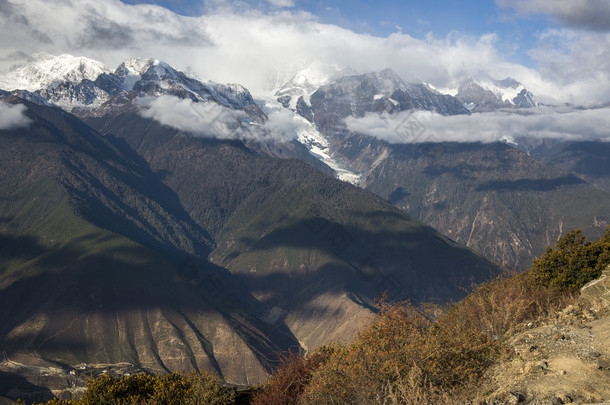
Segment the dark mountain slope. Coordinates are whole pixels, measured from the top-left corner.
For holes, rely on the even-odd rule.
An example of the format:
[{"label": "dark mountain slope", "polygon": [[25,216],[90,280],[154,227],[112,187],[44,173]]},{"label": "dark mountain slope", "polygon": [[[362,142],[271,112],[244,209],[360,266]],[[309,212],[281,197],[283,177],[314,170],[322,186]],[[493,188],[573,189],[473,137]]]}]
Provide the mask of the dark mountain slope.
[{"label": "dark mountain slope", "polygon": [[610,192],[610,142],[591,141],[571,142],[563,142],[543,143],[532,151],[531,154],[542,161],[567,172],[573,173],[588,182],[603,190]]},{"label": "dark mountain slope", "polygon": [[[434,227],[445,235],[483,254],[486,258],[510,268],[524,269],[567,229],[584,228],[591,237],[599,237],[610,219],[610,195],[585,182],[601,185],[606,181],[603,147],[594,155],[586,154],[582,148],[555,147],[545,152],[541,146],[532,156],[504,144],[463,144],[437,143],[389,144],[379,139],[349,131],[343,121],[348,117],[360,117],[373,113],[384,113],[387,120],[391,120],[394,113],[411,109],[433,111],[446,115],[469,113],[456,98],[441,95],[426,87],[407,84],[389,70],[365,75],[344,77],[320,88],[310,96],[311,105],[303,106],[299,113],[310,118],[327,141],[333,158],[345,168],[361,175],[360,186],[385,198],[417,219]],[[405,141],[425,141],[428,137],[425,126],[408,118],[402,122],[396,121],[394,131]],[[507,80],[506,85],[516,85]],[[580,178],[569,174],[575,172]],[[536,160],[536,155],[545,161]]]},{"label": "dark mountain slope", "polygon": [[531,264],[531,257],[538,255],[568,229],[581,228],[594,237],[600,237],[610,220],[610,195],[594,187],[577,177],[546,165],[507,145],[497,144],[433,144],[393,146],[385,159],[381,160],[366,178],[364,187],[382,196],[458,241],[507,266],[526,268]]},{"label": "dark mountain slope", "polygon": [[296,160],[279,160],[256,154],[241,143],[200,139],[182,134],[132,113],[104,116],[88,121],[103,130],[104,136],[66,112],[8,97],[7,102],[25,103],[32,125],[18,130],[0,131],[0,239],[0,306],[10,309],[0,315],[0,344],[11,359],[26,364],[58,365],[67,369],[81,363],[109,367],[125,361],[138,369],[161,371],[203,368],[218,371],[227,381],[243,384],[260,382],[274,365],[275,353],[284,350],[310,350],[336,339],[350,340],[370,311],[373,301],[386,290],[389,298],[445,301],[463,296],[462,287],[487,279],[498,270],[485,260],[410,218],[375,195],[327,176]]},{"label": "dark mountain slope", "polygon": [[[185,257],[188,252],[207,253],[210,248],[203,231],[187,215],[169,189],[156,181],[143,159],[129,160],[124,156],[136,157],[128,148],[120,149],[75,118],[57,109],[26,104],[33,123],[28,129],[0,132],[1,173],[0,198],[0,305],[7,310],[2,312],[0,323],[0,343],[10,358],[29,363],[57,362],[69,366],[84,362],[92,364],[128,362],[140,368],[155,371],[203,368],[218,371],[225,379],[238,383],[255,383],[264,379],[264,370],[272,366],[272,353],[299,344],[280,329],[261,332],[260,321],[246,310],[247,295],[229,301],[206,284],[199,284],[177,261],[178,253]],[[220,280],[224,270],[208,264],[197,267],[207,279]]]},{"label": "dark mountain slope", "polygon": [[36,119],[30,129],[3,133],[3,172],[12,174],[3,178],[3,190],[12,190],[30,176],[35,176],[43,173],[52,176],[71,195],[70,203],[76,213],[94,224],[150,244],[187,252],[205,252],[210,246],[208,237],[188,216],[181,207],[173,191],[164,186],[151,172],[146,162],[122,142],[110,138],[104,139],[75,117],[60,110],[28,103],[28,113]]},{"label": "dark mountain slope", "polygon": [[[216,247],[209,257],[217,265],[228,268],[242,287],[252,292],[260,300],[260,315],[274,326],[285,322],[304,347],[313,348],[334,338],[350,339],[357,328],[356,319],[369,312],[368,308],[383,291],[389,290],[392,299],[436,300],[445,301],[462,295],[461,288],[488,277],[494,270],[489,264],[469,251],[438,235],[435,231],[409,218],[383,200],[356,187],[328,177],[300,161],[272,159],[252,152],[239,142],[222,142],[183,135],[132,113],[87,120],[101,131],[124,139],[146,159],[153,171],[163,175],[163,182],[176,192],[186,210],[213,238]],[[312,332],[323,325],[324,331]]]}]

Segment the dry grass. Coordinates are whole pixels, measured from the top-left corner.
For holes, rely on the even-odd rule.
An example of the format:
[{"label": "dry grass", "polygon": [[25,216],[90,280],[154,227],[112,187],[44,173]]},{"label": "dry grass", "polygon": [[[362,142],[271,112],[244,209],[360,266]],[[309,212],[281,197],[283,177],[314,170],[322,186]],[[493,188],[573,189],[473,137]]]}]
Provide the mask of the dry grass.
[{"label": "dry grass", "polygon": [[466,392],[462,389],[476,383],[487,369],[501,353],[501,346],[483,334],[473,330],[457,329],[453,323],[432,320],[428,311],[424,312],[408,303],[399,305],[382,303],[378,314],[352,345],[335,350],[326,363],[313,373],[311,381],[304,391],[302,404],[369,404],[449,403],[448,398],[464,399]]},{"label": "dry grass", "polygon": [[559,293],[549,288],[539,287],[534,284],[527,273],[510,276],[504,275],[479,286],[465,299],[448,309],[446,317],[457,326],[462,329],[470,329],[477,330],[494,339],[501,339],[511,332],[517,326],[525,322],[544,320],[576,298],[575,294],[565,293]]}]

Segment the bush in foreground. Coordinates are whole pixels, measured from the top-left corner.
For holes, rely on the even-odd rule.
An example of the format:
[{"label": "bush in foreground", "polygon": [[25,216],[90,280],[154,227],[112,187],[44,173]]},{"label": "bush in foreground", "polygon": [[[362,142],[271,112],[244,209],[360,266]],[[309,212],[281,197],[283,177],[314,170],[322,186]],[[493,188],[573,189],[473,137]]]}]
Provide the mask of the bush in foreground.
[{"label": "bush in foreground", "polygon": [[325,363],[315,371],[302,396],[302,404],[373,404],[448,403],[450,398],[464,398],[468,387],[481,379],[485,371],[502,353],[501,345],[477,331],[461,329],[444,318],[434,320],[437,308],[424,311],[407,303],[399,305],[381,302],[380,311],[352,345],[336,349]]},{"label": "bush in foreground", "polygon": [[549,247],[539,259],[534,260],[534,264],[530,272],[533,279],[538,285],[551,288],[557,291],[577,291],[588,282],[599,277],[601,273],[610,263],[610,226],[604,236],[597,241],[588,242],[581,230],[574,230],[561,237],[554,248]]},{"label": "bush in foreground", "polygon": [[45,405],[176,405],[231,405],[235,403],[236,394],[234,390],[222,386],[220,377],[206,371],[198,371],[185,376],[181,373],[174,373],[158,376],[146,374],[137,374],[129,376],[115,377],[105,374],[90,380],[87,385],[87,389],[80,400],[66,401],[56,399],[49,401]]},{"label": "bush in foreground", "polygon": [[253,405],[297,405],[305,389],[311,381],[312,373],[328,361],[331,355],[335,352],[335,347],[322,347],[310,356],[305,357],[295,353],[291,353],[283,357],[281,364],[276,373],[268,380],[263,389],[256,393],[252,402]]},{"label": "bush in foreground", "polygon": [[558,292],[548,287],[540,286],[533,282],[529,273],[511,275],[502,275],[488,282],[477,286],[472,293],[462,300],[448,308],[445,316],[457,327],[464,330],[476,330],[494,339],[502,339],[511,332],[514,327],[525,322],[546,318],[555,311],[565,306],[567,302],[573,299],[573,295]]}]

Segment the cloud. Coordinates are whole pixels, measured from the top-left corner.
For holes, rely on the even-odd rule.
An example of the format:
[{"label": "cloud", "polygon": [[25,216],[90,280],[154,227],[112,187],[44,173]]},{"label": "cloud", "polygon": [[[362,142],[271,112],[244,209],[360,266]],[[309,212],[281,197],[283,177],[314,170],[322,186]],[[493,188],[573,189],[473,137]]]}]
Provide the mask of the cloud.
[{"label": "cloud", "polygon": [[297,131],[305,124],[295,118],[294,113],[287,110],[276,111],[269,114],[267,122],[263,125],[255,123],[248,119],[244,112],[232,110],[212,102],[204,103],[198,103],[188,99],[181,99],[174,96],[164,95],[156,98],[140,98],[135,102],[144,109],[139,113],[146,118],[154,119],[162,124],[199,137],[221,139],[246,139],[264,141],[289,141],[296,138]]},{"label": "cloud", "polygon": [[432,112],[424,111],[411,112],[407,111],[394,115],[369,113],[360,118],[350,117],[344,121],[350,131],[372,136],[393,143],[454,142],[479,142],[488,143],[501,140],[510,141],[523,137],[532,138],[554,138],[566,140],[599,140],[610,141],[610,108],[590,110],[582,110],[551,108],[540,108],[540,109],[516,112],[504,111],[455,116],[443,116]]},{"label": "cloud", "polygon": [[582,29],[598,31],[610,31],[610,2],[607,0],[495,0],[500,7],[511,8],[522,14],[543,14],[551,16],[559,25]]},{"label": "cloud", "polygon": [[24,112],[28,109],[22,104],[16,104],[14,105],[3,102],[5,101],[0,101],[0,130],[9,130],[27,126],[31,123],[31,119],[26,116]]},{"label": "cloud", "polygon": [[561,101],[589,106],[609,101],[610,87],[610,33],[579,31],[568,29],[551,29],[540,34],[538,47],[529,51],[529,55],[537,62],[539,75],[546,79],[539,82],[542,86],[536,90],[533,85],[531,90],[540,94],[552,103]]},{"label": "cloud", "polygon": [[[390,67],[407,81],[426,81],[439,88],[456,87],[463,78],[485,71],[495,78],[513,77],[523,83],[544,103],[570,102],[582,104],[592,104],[609,101],[610,86],[606,55],[608,48],[605,37],[560,35],[549,31],[542,33],[539,47],[530,53],[540,66],[539,71],[508,61],[498,52],[497,44],[501,39],[494,33],[473,37],[454,32],[442,38],[431,35],[421,39],[399,32],[383,37],[362,34],[334,25],[320,23],[314,15],[295,9],[288,10],[282,7],[291,5],[293,0],[273,0],[277,7],[266,13],[248,8],[245,2],[209,2],[208,13],[198,17],[181,16],[159,6],[141,4],[128,5],[116,0],[0,0],[0,71],[19,61],[18,52],[32,53],[41,51],[55,54],[68,53],[99,60],[112,67],[131,57],[152,57],[163,60],[181,71],[190,67],[198,77],[223,83],[233,82],[242,84],[258,97],[271,96],[273,90],[290,79],[294,72],[305,68],[315,61],[344,68],[350,67],[359,72],[376,71]],[[560,56],[562,63],[559,69],[554,68],[553,63]],[[579,75],[572,66],[582,66],[583,73]],[[517,1],[500,0],[508,5]],[[580,62],[585,55],[587,66]]]},{"label": "cloud", "polygon": [[298,133],[303,130],[310,128],[310,124],[301,117],[289,110],[283,109],[282,110],[274,111],[269,113],[267,122],[261,127],[255,127],[249,131],[255,139],[260,139],[270,136],[276,140],[285,141],[296,139]]},{"label": "cloud", "polygon": [[93,12],[88,17],[87,24],[88,28],[79,39],[79,42],[76,44],[77,48],[100,47],[113,49],[127,47],[134,42],[134,31],[132,27],[121,25]]},{"label": "cloud", "polygon": [[200,48],[211,45],[200,19],[178,15],[160,6],[144,4],[134,5],[127,5],[118,0],[0,0],[0,33],[3,39],[0,49],[0,60],[10,54],[19,51],[28,53],[45,52],[56,54],[67,53],[87,56],[115,65],[130,57],[170,57],[193,52],[192,47]]}]

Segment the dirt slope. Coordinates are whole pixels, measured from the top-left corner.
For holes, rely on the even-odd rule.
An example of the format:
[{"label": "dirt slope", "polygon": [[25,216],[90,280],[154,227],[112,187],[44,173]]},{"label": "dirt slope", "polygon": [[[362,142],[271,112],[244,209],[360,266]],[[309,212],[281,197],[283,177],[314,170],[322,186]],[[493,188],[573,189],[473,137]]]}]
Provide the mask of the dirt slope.
[{"label": "dirt slope", "polygon": [[526,324],[522,332],[517,333],[508,341],[515,354],[511,359],[499,364],[492,370],[491,375],[496,389],[488,398],[487,403],[502,404],[552,404],[577,403],[610,403],[610,268],[600,278],[583,287],[581,295],[574,304],[567,307],[542,325]]}]

